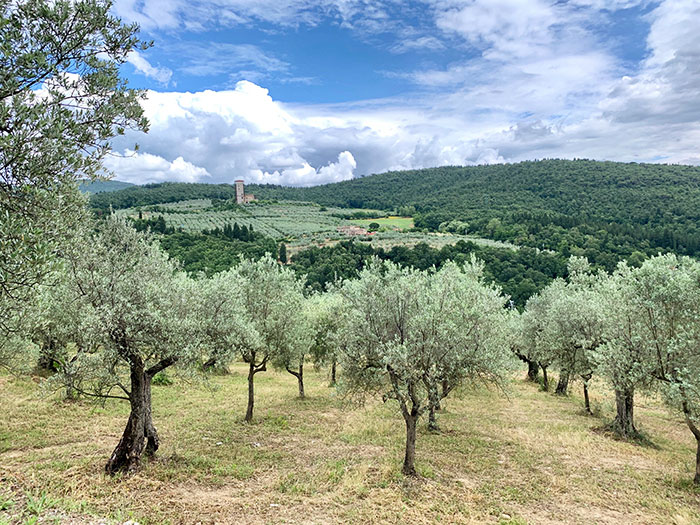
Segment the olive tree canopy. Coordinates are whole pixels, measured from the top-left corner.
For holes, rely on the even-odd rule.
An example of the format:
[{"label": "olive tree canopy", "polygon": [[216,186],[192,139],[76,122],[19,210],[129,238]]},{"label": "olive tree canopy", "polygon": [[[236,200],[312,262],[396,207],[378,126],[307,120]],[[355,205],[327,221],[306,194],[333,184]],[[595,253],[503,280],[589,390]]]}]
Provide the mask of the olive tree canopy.
[{"label": "olive tree canopy", "polygon": [[375,261],[361,272],[359,279],[345,282],[341,290],[344,300],[344,343],[339,350],[342,370],[341,389],[361,397],[368,393],[376,393],[397,401],[406,425],[406,449],[402,471],[407,475],[415,475],[414,457],[417,421],[425,411],[434,408],[439,398],[447,395],[455,386],[465,382],[501,382],[512,358],[505,335],[506,313],[504,306],[506,300],[499,291],[481,282],[482,266],[473,262],[462,269],[453,263],[446,264],[440,271],[432,273],[398,267],[394,264]]},{"label": "olive tree canopy", "polygon": [[[109,13],[111,4],[110,0],[0,0],[0,239],[0,309],[6,312],[16,308],[26,300],[36,284],[41,282],[62,243],[79,222],[84,201],[79,194],[77,180],[93,178],[103,173],[101,161],[110,150],[110,139],[129,128],[146,129],[147,125],[139,101],[141,92],[129,89],[119,74],[119,67],[134,49],[147,46],[137,38],[137,25],[125,25]],[[10,331],[9,314],[0,318],[4,333]]]}]

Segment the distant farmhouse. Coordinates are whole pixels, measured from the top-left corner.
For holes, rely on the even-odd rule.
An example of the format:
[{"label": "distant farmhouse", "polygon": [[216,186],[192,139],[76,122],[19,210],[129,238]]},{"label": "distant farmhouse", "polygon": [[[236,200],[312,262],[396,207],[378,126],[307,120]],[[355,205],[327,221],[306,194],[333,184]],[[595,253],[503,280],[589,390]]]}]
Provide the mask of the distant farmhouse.
[{"label": "distant farmhouse", "polygon": [[235,180],[236,200],[236,204],[246,204],[256,200],[254,194],[245,194],[244,185],[244,180]]},{"label": "distant farmhouse", "polygon": [[336,230],[340,233],[349,236],[362,236],[373,235],[368,230],[359,226],[351,225],[347,225],[343,226],[339,226]]}]

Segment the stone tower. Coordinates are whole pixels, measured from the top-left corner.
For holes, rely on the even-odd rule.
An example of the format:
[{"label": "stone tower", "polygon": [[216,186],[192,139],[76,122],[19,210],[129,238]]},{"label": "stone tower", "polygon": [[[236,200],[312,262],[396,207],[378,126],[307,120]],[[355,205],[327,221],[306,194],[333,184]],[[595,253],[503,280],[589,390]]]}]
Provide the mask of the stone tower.
[{"label": "stone tower", "polygon": [[244,204],[245,202],[244,181],[242,180],[237,180],[235,181],[236,203],[239,204]]}]

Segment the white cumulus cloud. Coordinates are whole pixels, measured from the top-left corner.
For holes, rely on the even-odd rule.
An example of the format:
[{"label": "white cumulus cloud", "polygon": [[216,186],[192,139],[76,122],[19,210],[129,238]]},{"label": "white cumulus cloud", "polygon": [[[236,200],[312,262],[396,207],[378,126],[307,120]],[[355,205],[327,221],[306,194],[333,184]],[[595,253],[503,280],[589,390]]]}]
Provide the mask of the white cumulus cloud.
[{"label": "white cumulus cloud", "polygon": [[197,166],[187,161],[180,155],[171,162],[162,157],[148,153],[138,153],[127,149],[124,155],[107,157],[105,164],[108,169],[114,172],[119,180],[140,184],[152,183],[168,181],[185,182],[201,182],[206,178],[210,176],[206,169]]},{"label": "white cumulus cloud", "polygon": [[143,55],[136,51],[131,51],[127,57],[127,62],[133,65],[136,70],[147,77],[151,78],[164,85],[168,84],[173,74],[172,70],[164,67],[154,67]]}]

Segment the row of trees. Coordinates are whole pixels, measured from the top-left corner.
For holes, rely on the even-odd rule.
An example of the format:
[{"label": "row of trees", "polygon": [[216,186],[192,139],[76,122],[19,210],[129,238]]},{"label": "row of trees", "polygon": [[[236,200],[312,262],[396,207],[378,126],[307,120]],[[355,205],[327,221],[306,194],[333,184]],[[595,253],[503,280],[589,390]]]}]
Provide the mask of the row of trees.
[{"label": "row of trees", "polygon": [[593,273],[586,259],[574,258],[570,259],[568,280],[557,279],[541,292],[529,300],[522,315],[514,314],[513,320],[519,327],[519,336],[513,343],[516,354],[529,364],[529,377],[535,379],[541,369],[544,376],[544,386],[548,387],[548,369],[555,367],[560,371],[556,393],[566,394],[571,379],[579,378],[583,382],[585,409],[591,412],[587,385],[594,376],[604,377],[615,392],[616,416],[609,428],[624,438],[640,438],[634,419],[634,395],[640,391],[660,394],[668,406],[681,414],[697,442],[695,483],[700,484],[700,353],[700,263],[690,258],[668,254],[651,258],[635,269],[622,262],[613,274]]},{"label": "row of trees", "polygon": [[654,257],[637,269],[621,264],[615,273],[593,272],[585,259],[571,258],[568,280],[558,279],[529,300],[521,315],[496,287],[484,283],[483,264],[473,259],[461,265],[448,261],[438,270],[418,270],[375,259],[353,279],[336,284],[324,292],[311,293],[294,271],[270,257],[240,261],[236,267],[209,277],[193,278],[179,269],[149,237],[115,218],[79,235],[80,241],[64,254],[64,271],[54,273],[52,282],[41,287],[40,300],[25,312],[23,330],[41,351],[40,361],[58,370],[47,385],[63,388],[68,396],[127,399],[132,410],[123,435],[106,467],[109,473],[137,468],[142,453],[154,454],[160,444],[152,416],[150,386],[155,375],[173,365],[195,374],[242,359],[248,366],[248,400],[244,421],[253,420],[256,375],[273,366],[296,377],[303,398],[305,364],[331,367],[333,380],[347,397],[360,402],[372,394],[397,403],[406,425],[405,474],[414,474],[416,427],[421,416],[427,415],[429,428],[436,430],[441,400],[462,384],[476,382],[504,386],[516,356],[529,364],[529,377],[536,379],[541,369],[546,389],[551,369],[558,372],[557,394],[566,394],[572,381],[582,381],[586,411],[591,411],[587,385],[596,376],[607,379],[615,394],[617,412],[610,428],[625,439],[639,436],[634,420],[634,394],[639,391],[660,393],[668,406],[679,411],[698,442],[695,483],[700,483],[700,324],[700,262],[671,255]]},{"label": "row of trees", "polygon": [[[255,376],[273,366],[297,377],[300,397],[304,396],[304,365],[309,358],[317,365],[341,369],[339,386],[345,394],[358,401],[375,392],[398,403],[405,421],[407,437],[403,472],[414,475],[416,428],[420,416],[428,412],[431,428],[438,428],[435,416],[441,400],[463,381],[502,384],[513,360],[506,341],[507,313],[500,290],[483,283],[483,265],[473,261],[461,267],[452,262],[435,272],[404,268],[377,259],[363,270],[358,279],[344,282],[324,293],[306,294],[304,282],[291,270],[268,255],[256,261],[242,260],[236,267],[209,277],[191,278],[174,264],[149,237],[115,217],[98,225],[98,230],[86,229],[64,256],[64,268],[43,285],[37,303],[25,310],[23,330],[41,352],[40,360],[58,371],[46,382],[49,387],[65,389],[66,395],[126,399],[132,408],[123,434],[105,468],[110,473],[136,469],[143,453],[154,454],[160,443],[152,415],[151,384],[155,375],[173,366],[200,374],[215,364],[224,367],[238,357],[249,365],[246,422],[254,418]],[[16,345],[17,351],[26,352],[26,345]]]}]

